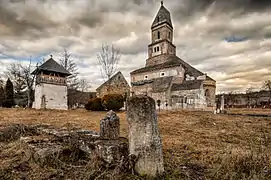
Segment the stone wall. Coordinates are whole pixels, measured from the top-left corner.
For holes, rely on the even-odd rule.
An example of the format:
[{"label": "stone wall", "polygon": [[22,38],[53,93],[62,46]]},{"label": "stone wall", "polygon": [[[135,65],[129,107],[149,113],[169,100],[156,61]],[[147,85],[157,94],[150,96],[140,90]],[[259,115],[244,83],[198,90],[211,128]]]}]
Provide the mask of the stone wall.
[{"label": "stone wall", "polygon": [[132,95],[150,95],[150,93],[152,90],[151,84],[143,84],[145,85],[136,86],[132,86],[131,93],[132,91]]},{"label": "stone wall", "polygon": [[101,88],[97,89],[97,97],[98,97],[102,98],[104,95],[111,94],[122,94],[124,97],[126,93],[128,96],[130,93],[130,87],[125,78],[120,74],[113,78],[104,85]]},{"label": "stone wall", "polygon": [[146,61],[146,65],[144,66],[149,66],[163,63],[167,61],[167,56],[166,54],[162,54],[164,55],[154,56],[155,57],[149,56],[150,58],[149,57]]},{"label": "stone wall", "polygon": [[171,102],[170,104],[173,109],[182,108],[187,109],[185,108],[194,109],[204,109],[207,107],[206,103],[206,99],[204,95],[204,90],[202,87],[201,89],[187,90],[173,91],[171,94]]},{"label": "stone wall", "polygon": [[67,98],[67,87],[58,85],[48,84],[40,83],[42,84],[37,85],[35,89],[35,101],[33,105],[34,108],[36,109],[40,109],[44,108],[49,109],[66,110],[68,109]]},{"label": "stone wall", "polygon": [[[171,43],[173,40],[173,30],[170,26],[166,24],[166,25],[161,26],[163,27],[159,26],[158,26],[152,29],[152,41],[153,43],[157,41],[155,40],[158,40],[158,30],[160,33],[160,40],[162,39],[166,39],[170,41]],[[169,34],[170,31],[170,37],[168,36]]]},{"label": "stone wall", "polygon": [[215,98],[216,94],[216,87],[211,85],[204,85],[203,88],[204,86],[204,90],[206,98],[206,102],[208,107],[215,107],[216,105],[216,101],[215,103],[216,99],[216,96]]},{"label": "stone wall", "polygon": [[[175,55],[176,53],[176,47],[172,44],[167,41],[163,41],[165,42],[157,43],[157,45],[151,44],[153,45],[149,45],[148,50],[149,57],[146,61],[146,66],[151,66],[153,65],[165,63],[167,60],[166,56],[171,55]],[[160,50],[159,52],[155,53],[153,52],[153,48],[159,46]]]},{"label": "stone wall", "polygon": [[[167,76],[171,76],[184,77],[184,72],[185,72],[182,66],[179,66],[175,67],[163,69],[158,70],[149,72],[140,73],[131,75],[131,82],[135,82],[145,80],[145,76],[148,76],[147,80],[148,79],[153,79],[157,78]],[[162,76],[162,73],[164,73],[164,75]]]}]

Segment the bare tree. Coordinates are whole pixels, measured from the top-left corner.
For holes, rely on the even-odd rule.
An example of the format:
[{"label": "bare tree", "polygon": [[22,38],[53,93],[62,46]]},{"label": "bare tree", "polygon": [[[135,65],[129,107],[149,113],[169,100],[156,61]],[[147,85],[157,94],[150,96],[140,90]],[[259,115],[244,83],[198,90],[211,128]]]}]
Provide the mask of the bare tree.
[{"label": "bare tree", "polygon": [[13,83],[14,88],[14,92],[15,98],[22,98],[23,94],[23,91],[27,89],[26,82],[22,79],[23,74],[22,70],[21,65],[18,61],[17,63],[12,63],[8,66],[6,71],[4,73],[8,79],[9,78]]},{"label": "bare tree", "polygon": [[120,50],[117,48],[112,44],[111,46],[107,44],[103,44],[101,47],[100,51],[97,56],[100,67],[101,72],[103,77],[107,77],[106,78],[108,81],[115,72],[116,72],[117,66],[119,62],[120,58]]},{"label": "bare tree", "polygon": [[78,70],[76,64],[72,58],[71,53],[65,48],[64,48],[59,61],[62,66],[71,73],[71,75],[67,77],[68,95],[68,106],[71,107],[78,103],[77,95],[78,93],[79,83],[78,74],[79,76]]},{"label": "bare tree", "polygon": [[32,70],[32,60],[30,56],[29,60],[29,64],[27,65],[22,65],[20,62],[12,64],[10,66],[5,74],[14,82],[15,86],[15,93],[16,91],[18,92],[24,89],[26,89],[27,93],[27,107],[30,108],[31,108],[34,100],[33,95],[34,97],[34,90],[33,88],[35,77],[36,76],[31,74]]},{"label": "bare tree", "polygon": [[78,90],[82,92],[87,92],[88,90],[88,88],[90,88],[89,82],[84,78],[81,78],[79,81],[79,83]]},{"label": "bare tree", "polygon": [[268,103],[270,106],[271,98],[271,80],[266,80],[263,85],[264,89],[268,91],[269,93],[269,98]]},{"label": "bare tree", "polygon": [[72,58],[71,57],[71,53],[66,49],[64,49],[62,55],[60,56],[62,56],[59,61],[62,66],[68,71],[72,74],[68,77],[67,76],[67,81],[68,89],[70,89],[77,90],[79,85],[79,81],[78,76],[79,75],[78,70],[76,64]]},{"label": "bare tree", "polygon": [[247,102],[247,106],[251,106],[252,105],[251,100],[252,100],[252,96],[253,88],[251,87],[249,88],[247,88],[246,91]]}]

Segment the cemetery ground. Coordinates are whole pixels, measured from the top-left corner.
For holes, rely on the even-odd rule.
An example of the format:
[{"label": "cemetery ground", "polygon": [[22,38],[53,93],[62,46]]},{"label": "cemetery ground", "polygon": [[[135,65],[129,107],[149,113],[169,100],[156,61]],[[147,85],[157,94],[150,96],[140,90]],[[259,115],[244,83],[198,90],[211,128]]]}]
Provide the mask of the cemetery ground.
[{"label": "cemetery ground", "polygon": [[[207,112],[177,111],[160,111],[158,117],[159,126],[163,144],[163,150],[165,170],[165,179],[271,179],[271,118],[263,117],[253,117],[237,116],[217,115]],[[89,163],[83,168],[68,162],[66,162],[67,167],[46,165],[42,167],[31,160],[27,150],[17,141],[7,142],[0,142],[0,176],[9,179],[19,179],[24,176],[28,179],[62,179],[59,177],[74,179],[86,178],[91,179],[90,174],[96,174],[91,178],[102,179],[105,172],[99,171],[99,164],[89,165]],[[77,128],[99,131],[100,120],[105,116],[106,112],[90,112],[83,110],[71,110],[67,111],[12,109],[0,109],[0,130],[11,124],[50,124],[59,128],[65,127],[69,129],[76,127]],[[124,137],[128,136],[128,124],[126,120],[125,112],[119,112],[120,122],[120,135]],[[119,179],[145,179],[134,175],[124,175]],[[94,173],[92,168],[97,168],[98,170]]]}]

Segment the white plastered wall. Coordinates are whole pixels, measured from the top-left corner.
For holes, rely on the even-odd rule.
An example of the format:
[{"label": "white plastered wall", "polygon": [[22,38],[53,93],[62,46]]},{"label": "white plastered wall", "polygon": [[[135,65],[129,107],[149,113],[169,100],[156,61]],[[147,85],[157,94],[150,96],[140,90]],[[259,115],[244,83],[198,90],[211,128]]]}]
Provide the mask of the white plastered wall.
[{"label": "white plastered wall", "polygon": [[45,96],[45,105],[46,109],[66,110],[68,109],[67,100],[67,86],[63,86],[50,84],[41,83],[43,84],[36,85],[35,92],[35,103],[34,101],[33,107],[36,109],[41,109],[42,107],[42,97]]}]

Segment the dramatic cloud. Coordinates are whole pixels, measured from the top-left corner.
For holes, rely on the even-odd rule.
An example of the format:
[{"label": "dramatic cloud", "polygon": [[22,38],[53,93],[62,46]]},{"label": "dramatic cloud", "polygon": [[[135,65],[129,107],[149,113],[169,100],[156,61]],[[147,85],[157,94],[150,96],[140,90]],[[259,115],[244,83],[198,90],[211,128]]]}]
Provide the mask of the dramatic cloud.
[{"label": "dramatic cloud", "polygon": [[[130,81],[129,73],[133,70],[144,66],[147,55],[147,46],[150,42],[150,26],[160,6],[160,2],[156,0],[134,0],[130,1],[120,0],[82,0],[78,1],[66,0],[57,1],[53,0],[2,0],[0,4],[0,76],[10,63],[20,61],[24,63],[31,57],[37,62],[51,54],[57,60],[64,47],[68,48],[77,64],[81,75],[89,80],[93,90],[103,82],[97,62],[97,53],[103,43],[116,44],[122,52],[119,68],[124,74],[128,81]],[[261,87],[263,81],[271,78],[271,0],[172,0],[163,2],[171,14],[174,27],[174,43],[177,48],[178,56],[216,80],[218,92],[229,91],[243,91],[247,88],[252,87],[256,89]]]}]

